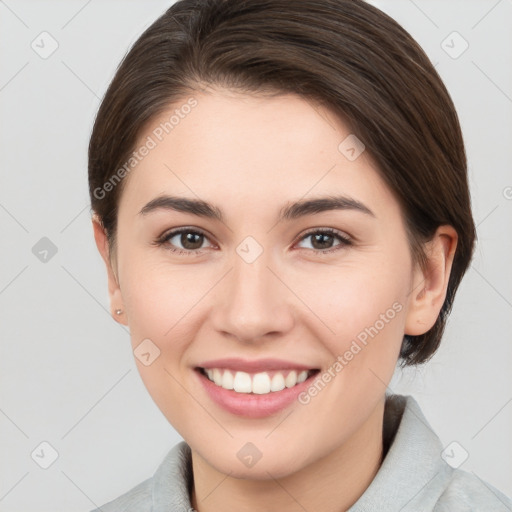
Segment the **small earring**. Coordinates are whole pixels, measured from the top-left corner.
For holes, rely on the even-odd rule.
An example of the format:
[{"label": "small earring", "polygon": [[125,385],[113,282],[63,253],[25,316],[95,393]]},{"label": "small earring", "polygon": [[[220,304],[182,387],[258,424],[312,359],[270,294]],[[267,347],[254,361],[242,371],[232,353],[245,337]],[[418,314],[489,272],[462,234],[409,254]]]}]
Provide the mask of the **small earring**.
[{"label": "small earring", "polygon": [[121,315],[122,313],[122,309],[116,309],[115,311],[116,315]]}]

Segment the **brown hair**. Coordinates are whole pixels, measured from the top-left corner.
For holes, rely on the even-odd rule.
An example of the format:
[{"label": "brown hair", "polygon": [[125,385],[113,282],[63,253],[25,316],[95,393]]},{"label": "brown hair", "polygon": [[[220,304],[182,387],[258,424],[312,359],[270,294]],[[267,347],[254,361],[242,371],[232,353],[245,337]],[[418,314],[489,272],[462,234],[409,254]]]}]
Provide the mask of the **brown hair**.
[{"label": "brown hair", "polygon": [[476,234],[471,209],[465,150],[458,118],[452,101],[441,79],[420,46],[398,23],[378,9],[360,0],[180,0],[173,5],[140,36],[121,63],[104,97],[96,118],[89,146],[89,186],[92,208],[102,222],[112,248],[115,242],[118,203],[123,185],[105,187],[129,158],[144,126],[172,104],[208,84],[253,94],[276,93],[294,93],[325,105],[349,124],[353,133],[365,143],[366,150],[376,163],[383,178],[399,202],[405,219],[413,260],[425,268],[426,258],[422,244],[431,238],[439,225],[448,224],[455,228],[459,237],[445,300],[435,325],[422,336],[404,336],[401,353],[403,364],[419,364],[430,358],[438,347],[459,284],[471,260]]}]

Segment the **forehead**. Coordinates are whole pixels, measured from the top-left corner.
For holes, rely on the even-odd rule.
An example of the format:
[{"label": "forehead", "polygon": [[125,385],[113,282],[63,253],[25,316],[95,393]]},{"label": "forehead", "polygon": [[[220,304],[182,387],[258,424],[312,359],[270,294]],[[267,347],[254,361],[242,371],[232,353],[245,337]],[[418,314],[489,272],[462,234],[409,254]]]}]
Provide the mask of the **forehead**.
[{"label": "forehead", "polygon": [[244,206],[273,203],[279,208],[287,199],[299,199],[309,194],[342,193],[354,196],[363,201],[376,200],[380,202],[392,199],[371,158],[364,151],[356,158],[345,150],[352,145],[357,153],[362,149],[346,124],[328,109],[296,95],[286,94],[270,97],[255,96],[224,91],[214,91],[207,93],[192,93],[174,104],[148,124],[140,135],[136,148],[146,145],[150,148],[129,174],[124,194],[130,201],[147,202],[159,194],[170,193],[189,197],[198,196],[216,204]]}]

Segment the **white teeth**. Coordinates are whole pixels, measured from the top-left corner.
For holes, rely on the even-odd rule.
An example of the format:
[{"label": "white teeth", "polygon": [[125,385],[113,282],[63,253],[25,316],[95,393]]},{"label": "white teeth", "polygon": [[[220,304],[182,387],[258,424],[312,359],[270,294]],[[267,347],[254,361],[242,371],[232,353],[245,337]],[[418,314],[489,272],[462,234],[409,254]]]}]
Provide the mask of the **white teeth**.
[{"label": "white teeth", "polygon": [[298,374],[297,379],[297,383],[299,383],[303,382],[307,379],[308,373],[307,371],[302,371],[302,372]]},{"label": "white teeth", "polygon": [[213,379],[216,385],[221,386],[222,382],[222,374],[220,370],[216,368],[216,369],[213,370]]},{"label": "white teeth", "polygon": [[310,373],[305,370],[298,373],[295,369],[287,373],[286,377],[283,375],[287,372],[276,372],[271,379],[267,372],[262,372],[252,375],[246,372],[238,371],[234,374],[229,370],[215,368],[213,369],[205,369],[206,374],[211,381],[222,388],[240,393],[252,393],[262,395],[283,390],[285,387],[290,388],[305,381]]},{"label": "white teeth", "polygon": [[271,388],[270,376],[266,373],[259,373],[254,376],[252,382],[252,392],[256,394],[266,394],[270,392]]},{"label": "white teeth", "polygon": [[252,385],[251,378],[249,374],[244,372],[236,372],[233,385],[235,391],[241,393],[251,393],[252,389]]},{"label": "white teeth", "polygon": [[285,381],[284,377],[282,373],[277,373],[273,376],[271,384],[271,391],[275,392],[276,391],[280,391],[285,388]]},{"label": "white teeth", "polygon": [[297,372],[294,370],[292,370],[287,376],[285,380],[285,384],[287,388],[290,388],[297,384]]},{"label": "white teeth", "polygon": [[222,378],[222,382],[221,386],[225,389],[226,389],[230,390],[234,388],[234,379],[233,374],[229,371],[224,371],[223,377]]}]

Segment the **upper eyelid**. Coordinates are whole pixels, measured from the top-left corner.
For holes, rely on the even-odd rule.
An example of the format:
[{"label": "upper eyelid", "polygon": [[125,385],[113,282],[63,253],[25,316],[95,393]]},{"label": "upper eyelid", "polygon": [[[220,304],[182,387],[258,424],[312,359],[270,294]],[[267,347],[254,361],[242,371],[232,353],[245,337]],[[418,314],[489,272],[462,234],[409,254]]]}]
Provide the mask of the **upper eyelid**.
[{"label": "upper eyelid", "polygon": [[337,235],[343,238],[352,239],[352,238],[349,234],[342,231],[334,228],[322,227],[319,227],[315,228],[311,228],[307,230],[299,236],[299,240],[305,237],[318,232],[322,232],[330,234]]}]

